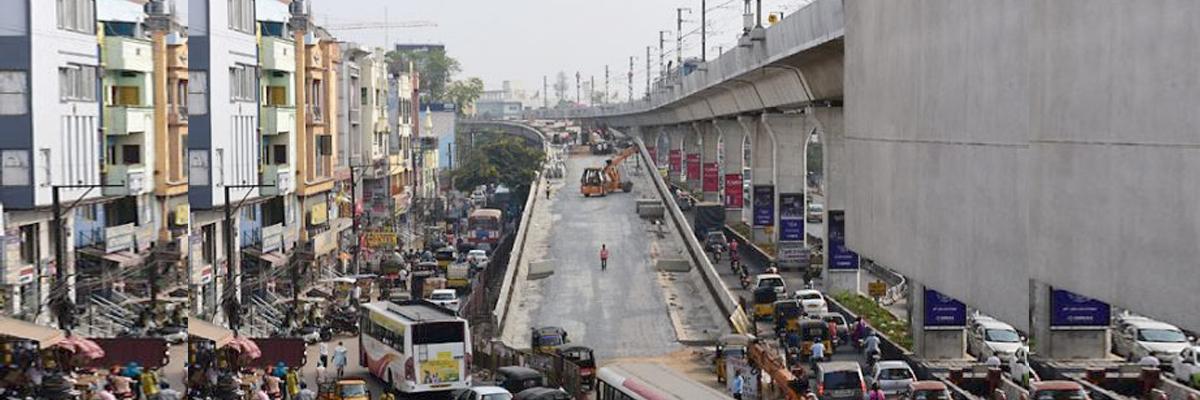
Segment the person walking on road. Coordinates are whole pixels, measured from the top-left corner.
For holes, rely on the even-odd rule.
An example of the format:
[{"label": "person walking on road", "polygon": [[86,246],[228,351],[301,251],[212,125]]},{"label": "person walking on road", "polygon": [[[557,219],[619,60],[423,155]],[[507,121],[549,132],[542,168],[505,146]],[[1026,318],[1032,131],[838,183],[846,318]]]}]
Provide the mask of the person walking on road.
[{"label": "person walking on road", "polygon": [[546,199],[550,199],[551,195],[551,188],[548,183],[545,189]]},{"label": "person walking on road", "polygon": [[309,389],[308,388],[306,383],[300,383],[300,391],[297,397],[297,400],[316,400],[316,393]]},{"label": "person walking on road", "polygon": [[607,260],[609,256],[609,251],[603,243],[600,252],[600,256],[602,271],[606,270],[607,264]]},{"label": "person walking on road", "polygon": [[731,389],[734,399],[738,400],[742,400],[743,392],[744,380],[742,376],[742,372],[739,370],[736,374],[734,380],[733,380]]},{"label": "person walking on road", "polygon": [[334,351],[333,360],[336,370],[337,378],[339,379],[343,378],[345,366],[347,365],[347,350],[343,342],[339,342]]},{"label": "person walking on road", "polygon": [[321,341],[318,346],[319,350],[319,365],[326,366],[328,362],[329,351],[327,343]]},{"label": "person walking on road", "polygon": [[870,400],[886,400],[886,397],[884,393],[881,389],[879,383],[874,383],[869,393],[868,398]]}]

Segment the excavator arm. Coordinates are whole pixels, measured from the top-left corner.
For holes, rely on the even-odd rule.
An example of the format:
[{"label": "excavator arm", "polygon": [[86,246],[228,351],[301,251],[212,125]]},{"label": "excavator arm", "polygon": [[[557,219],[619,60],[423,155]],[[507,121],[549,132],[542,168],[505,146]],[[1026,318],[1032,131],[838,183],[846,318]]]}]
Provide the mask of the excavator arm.
[{"label": "excavator arm", "polygon": [[634,146],[628,147],[611,160],[609,164],[610,166],[614,167],[618,165],[631,156],[636,153],[638,147]]}]

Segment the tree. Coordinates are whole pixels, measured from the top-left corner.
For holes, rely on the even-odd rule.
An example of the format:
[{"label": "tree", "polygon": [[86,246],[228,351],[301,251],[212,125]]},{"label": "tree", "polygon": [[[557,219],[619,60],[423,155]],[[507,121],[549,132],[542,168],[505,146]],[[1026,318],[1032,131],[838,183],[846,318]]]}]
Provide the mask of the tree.
[{"label": "tree", "polygon": [[463,115],[469,108],[473,108],[474,103],[480,98],[484,90],[484,83],[480,78],[472,77],[472,78],[452,82],[446,89],[446,95],[447,99],[455,104],[458,115]]},{"label": "tree", "polygon": [[456,189],[467,192],[480,185],[494,183],[499,183],[513,190],[514,194],[526,193],[536,174],[540,169],[545,157],[541,149],[529,145],[524,139],[496,132],[476,133],[475,147],[466,152],[462,161],[452,173]]},{"label": "tree", "polygon": [[427,51],[391,51],[387,53],[388,67],[389,73],[398,75],[407,72],[411,63],[420,74],[420,85],[422,101],[446,101],[446,89],[453,76],[461,71],[461,66],[457,60],[447,55],[443,49],[435,49]]},{"label": "tree", "polygon": [[565,72],[561,71],[555,76],[557,77],[553,86],[557,99],[560,104],[566,100],[567,91],[570,89],[570,85],[568,81],[568,78]]}]

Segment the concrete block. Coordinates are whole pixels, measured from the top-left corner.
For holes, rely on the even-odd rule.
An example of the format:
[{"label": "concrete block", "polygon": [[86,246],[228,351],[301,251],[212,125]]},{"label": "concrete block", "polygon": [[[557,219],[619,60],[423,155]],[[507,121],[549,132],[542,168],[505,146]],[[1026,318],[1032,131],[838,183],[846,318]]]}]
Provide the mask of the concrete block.
[{"label": "concrete block", "polygon": [[544,260],[542,261],[530,262],[528,266],[527,280],[539,280],[553,275],[554,271],[554,265],[552,260]]},{"label": "concrete block", "polygon": [[924,354],[920,355],[927,359],[960,359],[964,358],[966,343],[965,329],[939,329],[937,330],[927,329],[922,336],[924,341]]},{"label": "concrete block", "polygon": [[1085,330],[1074,329],[1070,330],[1050,330],[1049,352],[1048,356],[1057,359],[1103,359],[1108,357],[1109,341],[1109,331],[1105,329]]},{"label": "concrete block", "polygon": [[685,273],[691,271],[692,266],[689,261],[682,259],[661,259],[656,261],[656,270],[666,272],[678,272]]},{"label": "concrete block", "polygon": [[637,213],[640,217],[648,219],[662,219],[665,214],[665,209],[661,201],[656,199],[638,199],[636,202],[636,207]]}]

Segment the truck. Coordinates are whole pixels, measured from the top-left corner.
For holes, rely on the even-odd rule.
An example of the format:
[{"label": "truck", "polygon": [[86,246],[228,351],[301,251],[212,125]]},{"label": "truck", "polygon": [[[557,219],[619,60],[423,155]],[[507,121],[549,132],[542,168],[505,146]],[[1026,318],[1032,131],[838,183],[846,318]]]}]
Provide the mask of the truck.
[{"label": "truck", "polygon": [[466,263],[453,263],[448,266],[446,277],[446,285],[448,288],[459,289],[464,289],[470,287],[470,264]]},{"label": "truck", "polygon": [[697,203],[694,207],[694,219],[693,224],[694,234],[699,241],[704,242],[707,236],[710,231],[715,231],[722,232],[725,225],[725,208],[722,204],[715,202]]}]

